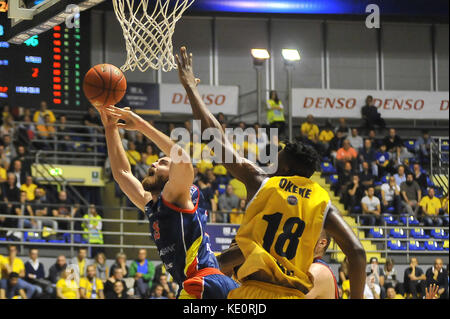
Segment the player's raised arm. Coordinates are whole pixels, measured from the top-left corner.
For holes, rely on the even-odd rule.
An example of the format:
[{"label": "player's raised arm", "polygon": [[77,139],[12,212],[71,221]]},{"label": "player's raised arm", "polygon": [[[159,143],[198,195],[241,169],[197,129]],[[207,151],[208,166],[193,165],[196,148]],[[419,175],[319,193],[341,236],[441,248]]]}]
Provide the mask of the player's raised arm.
[{"label": "player's raised arm", "polygon": [[133,176],[130,165],[125,152],[117,127],[117,120],[107,114],[105,110],[99,109],[102,122],[105,128],[105,134],[109,159],[110,160],[112,173],[115,180],[119,185],[121,189],[127,196],[139,209],[143,211],[146,204],[151,200],[152,196],[150,192],[145,191],[139,180]]},{"label": "player's raised arm", "polygon": [[223,164],[228,171],[236,178],[245,184],[248,195],[248,199],[252,198],[259,188],[265,176],[265,172],[255,164],[241,157],[234,149],[232,145],[227,139],[220,124],[204,103],[200,94],[197,88],[199,81],[195,76],[193,70],[193,60],[192,53],[188,54],[185,47],[181,47],[180,56],[176,55],[176,59],[178,67],[180,81],[185,89],[190,101],[194,118],[201,120],[202,130],[210,128],[215,128],[220,135],[220,140],[218,141],[222,147],[223,159],[228,158],[232,158],[232,163],[227,163],[223,160]]},{"label": "player's raised arm", "polygon": [[183,148],[175,143],[166,135],[154,127],[149,123],[133,112],[128,108],[121,109],[114,106],[109,106],[106,110],[112,117],[125,121],[125,123],[117,123],[117,126],[130,130],[137,130],[143,134],[149,139],[156,144],[159,149],[171,158],[169,176],[169,180],[164,187],[163,193],[165,200],[180,206],[185,206],[190,199],[190,193],[189,191],[194,179],[194,172],[190,157]]},{"label": "player's raised arm", "polygon": [[337,243],[347,257],[349,262],[349,274],[351,297],[353,299],[363,299],[363,295],[366,278],[365,268],[366,264],[366,256],[365,251],[361,243],[352,230],[339,213],[335,207],[331,206],[327,214],[324,226],[324,228],[327,232]]}]

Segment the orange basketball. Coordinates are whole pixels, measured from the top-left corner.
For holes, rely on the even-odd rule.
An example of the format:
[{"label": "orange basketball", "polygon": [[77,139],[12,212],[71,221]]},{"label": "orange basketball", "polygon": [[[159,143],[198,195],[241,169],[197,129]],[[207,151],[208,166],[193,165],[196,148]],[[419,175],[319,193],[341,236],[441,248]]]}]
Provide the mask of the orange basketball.
[{"label": "orange basketball", "polygon": [[93,67],[86,73],[83,84],[84,94],[93,106],[98,107],[103,107],[111,105],[116,105],[122,99],[126,92],[127,84],[125,76],[120,69],[113,65],[109,64],[100,64]]}]

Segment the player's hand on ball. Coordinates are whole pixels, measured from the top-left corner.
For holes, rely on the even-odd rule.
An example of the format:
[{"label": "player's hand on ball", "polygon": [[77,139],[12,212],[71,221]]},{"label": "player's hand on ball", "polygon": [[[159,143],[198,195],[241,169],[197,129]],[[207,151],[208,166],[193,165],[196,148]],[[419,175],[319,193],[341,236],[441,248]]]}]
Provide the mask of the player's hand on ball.
[{"label": "player's hand on ball", "polygon": [[127,130],[137,130],[140,122],[143,121],[142,118],[133,112],[131,110],[128,106],[122,109],[114,106],[110,106],[105,109],[107,113],[107,114],[116,119],[116,121],[121,120],[122,120],[126,123],[117,123],[116,126]]},{"label": "player's hand on ball", "polygon": [[[180,56],[178,55],[175,56],[178,68],[179,76],[181,84],[185,87],[195,87],[199,84],[201,80],[195,77],[193,70],[193,56],[191,52],[188,56],[186,47],[182,46],[180,52]],[[181,55],[181,60],[180,58]]]},{"label": "player's hand on ball", "polygon": [[105,128],[117,126],[117,119],[113,117],[108,114],[107,113],[104,108],[99,108],[95,107],[98,111],[99,112],[102,123]]}]

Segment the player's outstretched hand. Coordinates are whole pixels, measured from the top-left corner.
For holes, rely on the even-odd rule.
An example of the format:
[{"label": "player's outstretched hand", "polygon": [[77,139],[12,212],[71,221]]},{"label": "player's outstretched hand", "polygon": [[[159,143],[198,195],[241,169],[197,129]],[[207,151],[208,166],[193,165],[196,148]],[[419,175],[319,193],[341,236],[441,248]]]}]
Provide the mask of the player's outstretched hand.
[{"label": "player's outstretched hand", "polygon": [[99,112],[102,123],[105,128],[111,127],[115,127],[117,124],[117,120],[118,119],[114,118],[108,114],[107,113],[104,108],[97,108],[96,106],[97,111]]},{"label": "player's outstretched hand", "polygon": [[426,292],[425,300],[426,299],[437,299],[438,295],[439,287],[439,285],[434,284],[430,284],[429,288],[425,288]]},{"label": "player's outstretched hand", "polygon": [[200,83],[200,79],[196,78],[194,74],[193,67],[193,57],[192,53],[187,54],[187,49],[183,46],[180,50],[180,57],[178,54],[175,56],[178,68],[180,82],[185,88],[192,87],[196,87]]},{"label": "player's outstretched hand", "polygon": [[122,109],[115,106],[109,106],[105,108],[105,112],[116,120],[116,122],[119,120],[122,120],[126,123],[116,123],[117,126],[117,127],[122,128],[128,130],[138,130],[138,126],[143,120],[140,116],[133,112],[131,110],[128,106]]}]

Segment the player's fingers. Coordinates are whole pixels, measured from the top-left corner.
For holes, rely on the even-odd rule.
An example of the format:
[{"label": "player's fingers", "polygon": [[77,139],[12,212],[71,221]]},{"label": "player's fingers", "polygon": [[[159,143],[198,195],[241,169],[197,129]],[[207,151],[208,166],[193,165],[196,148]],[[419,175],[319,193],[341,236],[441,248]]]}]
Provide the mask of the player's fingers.
[{"label": "player's fingers", "polygon": [[196,85],[199,85],[201,83],[201,79],[197,78],[195,79]]},{"label": "player's fingers", "polygon": [[193,64],[193,55],[194,54],[190,53],[189,58],[189,64],[192,68]]},{"label": "player's fingers", "polygon": [[176,62],[179,68],[183,67],[182,66],[180,59],[177,53],[175,56]]},{"label": "player's fingers", "polygon": [[185,66],[186,65],[188,65],[188,59],[186,47],[183,46],[182,49],[182,54]]}]

